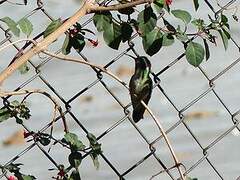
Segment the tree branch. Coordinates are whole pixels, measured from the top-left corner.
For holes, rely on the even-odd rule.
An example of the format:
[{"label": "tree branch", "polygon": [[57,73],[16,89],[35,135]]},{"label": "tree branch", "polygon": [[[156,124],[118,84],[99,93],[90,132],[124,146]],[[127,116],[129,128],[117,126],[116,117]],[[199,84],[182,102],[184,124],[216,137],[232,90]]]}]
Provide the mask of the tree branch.
[{"label": "tree branch", "polygon": [[4,80],[8,78],[13,72],[35,55],[43,51],[53,42],[60,36],[65,32],[82,17],[86,15],[87,14],[98,12],[107,11],[115,11],[129,7],[131,7],[142,4],[152,2],[152,0],[139,0],[128,3],[112,5],[105,7],[90,3],[87,0],[84,4],[77,12],[66,21],[56,30],[48,36],[35,45],[35,46],[24,53],[23,55],[16,59],[14,63],[13,63],[8,67],[0,73],[0,85],[2,84]]}]

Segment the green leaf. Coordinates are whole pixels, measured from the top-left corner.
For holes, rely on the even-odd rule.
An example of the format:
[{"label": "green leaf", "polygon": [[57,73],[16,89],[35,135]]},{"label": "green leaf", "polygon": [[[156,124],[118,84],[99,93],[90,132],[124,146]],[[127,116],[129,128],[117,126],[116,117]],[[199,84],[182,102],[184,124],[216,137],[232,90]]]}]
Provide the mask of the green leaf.
[{"label": "green leaf", "polygon": [[140,30],[140,31],[143,36],[150,32],[155,28],[157,20],[157,17],[155,13],[154,13],[152,8],[150,7],[152,6],[147,6],[149,7],[145,7],[145,9],[138,14],[137,23],[138,21],[138,26]]},{"label": "green leaf", "polygon": [[231,36],[227,27],[225,26],[223,26],[222,29],[223,32],[227,37],[229,40],[231,37]]},{"label": "green leaf", "polygon": [[125,42],[129,40],[130,39],[133,32],[133,30],[131,26],[132,25],[127,24],[129,23],[123,22],[121,25],[121,30],[122,38],[122,42]]},{"label": "green leaf", "polygon": [[26,18],[23,18],[19,20],[18,23],[21,30],[26,36],[27,34],[27,37],[29,37],[33,30],[33,26],[31,22]]},{"label": "green leaf", "polygon": [[80,166],[82,159],[82,154],[78,152],[73,152],[69,155],[68,160],[69,162],[72,167],[76,168]]},{"label": "green leaf", "polygon": [[191,17],[190,13],[186,12],[188,11],[182,10],[172,10],[171,12],[176,18],[180,19],[186,24],[187,24],[191,21]]},{"label": "green leaf", "polygon": [[98,156],[97,156],[92,153],[90,155],[91,159],[92,158],[94,166],[97,170],[98,168],[99,170],[100,164],[98,160]]},{"label": "green leaf", "polygon": [[194,19],[191,23],[196,26],[199,30],[200,31],[202,31],[206,25],[205,26],[204,20],[199,18],[200,19]]},{"label": "green leaf", "polygon": [[4,107],[0,109],[0,123],[4,121],[9,119],[11,116],[11,111],[9,110],[5,107]]},{"label": "green leaf", "polygon": [[228,18],[223,14],[221,14],[221,21],[225,26],[228,22]]},{"label": "green leaf", "polygon": [[77,52],[81,52],[83,49],[85,45],[84,35],[83,37],[81,34],[78,34],[76,35],[72,38],[70,38],[70,43],[72,44],[70,44]]},{"label": "green leaf", "polygon": [[90,147],[92,148],[91,154],[90,155],[93,161],[95,167],[98,169],[99,167],[98,155],[101,153],[102,153],[101,146],[102,145],[97,142],[97,139],[93,134],[89,133],[88,132],[87,137],[90,143]]},{"label": "green leaf", "polygon": [[22,179],[25,180],[32,180],[36,179],[34,176],[30,175],[22,175]]},{"label": "green leaf", "polygon": [[100,33],[102,31],[112,23],[112,16],[110,12],[108,11],[100,13],[95,13],[95,15],[93,17],[93,21],[95,26]]},{"label": "green leaf", "polygon": [[103,36],[104,40],[108,46],[112,48],[117,50],[119,47],[122,37],[121,30],[121,26],[113,22],[107,26],[104,30]]},{"label": "green leaf", "polygon": [[162,36],[162,46],[170,46],[174,43],[174,39],[173,35],[166,33]]},{"label": "green leaf", "polygon": [[30,69],[27,64],[27,62],[25,63],[18,68],[19,72],[22,74],[26,74],[29,70]]},{"label": "green leaf", "polygon": [[9,17],[3,17],[5,18],[1,18],[0,21],[4,22],[4,24],[5,22],[11,32],[16,36],[19,37],[20,33],[20,29],[16,26],[19,25],[13,20]]},{"label": "green leaf", "polygon": [[44,38],[51,34],[53,32],[57,29],[62,25],[62,23],[60,17],[59,19],[55,20],[52,21],[48,26],[44,32]]},{"label": "green leaf", "polygon": [[85,145],[79,140],[77,135],[73,133],[68,132],[68,134],[67,132],[64,136],[64,140],[75,150],[83,150],[85,149]]},{"label": "green leaf", "polygon": [[91,133],[89,133],[88,132],[87,137],[91,145],[94,144],[98,143],[97,142],[97,138],[95,137],[96,136]]},{"label": "green leaf", "polygon": [[198,67],[203,60],[204,58],[204,53],[205,55],[204,49],[201,44],[193,42],[189,42],[186,49],[186,57],[188,62],[195,67]]},{"label": "green leaf", "polygon": [[69,34],[67,32],[65,39],[63,43],[62,47],[61,51],[62,49],[62,54],[66,55],[70,53],[71,52],[71,48],[72,46],[70,42]]},{"label": "green leaf", "polygon": [[199,3],[198,0],[193,0],[195,9],[197,11],[199,7]]},{"label": "green leaf", "polygon": [[176,38],[180,41],[184,42],[188,40],[188,36],[180,29],[180,26],[178,26],[176,36]]},{"label": "green leaf", "polygon": [[155,54],[159,51],[162,46],[162,34],[159,29],[154,29],[143,37],[142,36],[142,41],[144,49],[147,54],[151,56]]},{"label": "green leaf", "polygon": [[210,55],[209,47],[206,39],[203,39],[205,50],[206,57],[206,61],[209,59]]},{"label": "green leaf", "polygon": [[221,30],[218,30],[219,33],[222,39],[222,40],[225,50],[227,50],[228,46],[228,38],[225,33]]}]

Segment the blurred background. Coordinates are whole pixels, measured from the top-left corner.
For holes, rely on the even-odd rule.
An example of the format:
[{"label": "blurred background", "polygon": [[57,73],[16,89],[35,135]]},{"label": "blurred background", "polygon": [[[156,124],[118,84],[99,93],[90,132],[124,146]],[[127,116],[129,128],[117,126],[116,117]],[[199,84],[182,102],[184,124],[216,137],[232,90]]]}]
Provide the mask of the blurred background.
[{"label": "blurred background", "polygon": [[[221,38],[217,38],[217,46],[210,44],[211,55],[209,60],[202,63],[200,68],[195,68],[188,63],[185,57],[174,62],[184,51],[181,43],[177,41],[170,47],[164,47],[155,55],[149,58],[152,64],[152,72],[158,73],[170,64],[169,69],[159,74],[161,88],[155,87],[149,105],[153,112],[159,119],[165,130],[169,130],[168,136],[179,160],[187,168],[189,177],[195,177],[199,180],[214,180],[218,179],[235,180],[240,174],[240,156],[239,151],[240,145],[239,132],[232,120],[233,116],[237,121],[240,107],[240,96],[239,49],[234,43],[229,41],[229,48],[225,52]],[[150,142],[154,141],[161,135],[156,125],[148,113],[143,114],[145,118],[134,126],[127,117],[122,106],[127,106],[130,102],[129,91],[120,84],[105,74],[102,79],[98,79],[95,72],[90,68],[83,65],[61,61],[49,60],[46,55],[32,57],[30,66],[30,71],[22,76],[18,70],[5,81],[1,89],[8,90],[13,90],[19,87],[26,89],[43,89],[56,98],[64,109],[67,101],[72,108],[66,115],[70,131],[76,133],[83,142],[88,143],[84,130],[80,127],[78,122],[90,132],[97,136],[101,136],[106,130],[116,124],[109,132],[100,139],[104,156],[99,158],[100,164],[99,170],[95,169],[89,156],[83,160],[80,169],[82,180],[110,180],[119,179],[118,173],[124,175],[125,180],[147,180],[163,169],[158,160],[152,155],[135,168],[129,171],[132,166],[150,153],[149,146],[142,135]],[[118,52],[106,46],[101,33],[97,32],[91,21],[85,26],[97,34],[91,37],[99,40],[98,47],[93,47],[89,42],[81,53],[91,62],[103,66],[113,60],[115,61],[107,68],[128,84],[134,69],[134,61],[129,57],[124,55],[128,45],[122,44]],[[47,15],[55,19],[59,18],[64,19],[72,15],[80,6],[81,1],[65,1],[49,0],[43,3],[43,8],[35,11],[28,19],[33,23],[34,29],[32,37],[45,30],[46,26],[51,22]],[[23,128],[12,119],[0,124],[0,164],[3,165],[30,145],[23,137]],[[38,148],[35,147],[15,161],[25,164],[21,169],[26,174],[32,174],[38,179],[51,179],[57,172],[47,170],[54,167]],[[32,115],[25,125],[36,132],[51,121],[53,104],[41,95],[34,95],[29,98],[28,102]],[[16,6],[9,3],[3,3],[0,7],[0,17],[8,16],[16,20],[24,16],[37,7],[36,2],[28,2],[28,6]],[[171,9],[183,9],[192,13],[193,17],[207,18],[208,14],[213,14],[204,1],[200,1],[200,9],[195,13],[192,1],[176,0],[171,4]],[[174,162],[164,141],[162,138],[154,143],[156,150],[155,155],[169,168],[173,166]],[[69,151],[57,145],[51,149],[50,154],[53,159],[60,164],[67,164]],[[0,52],[0,70],[4,70],[18,50],[12,47]],[[230,18],[232,38],[238,43],[240,40],[239,23]],[[54,124],[54,138],[61,139],[64,135],[62,123],[59,121]],[[55,52],[62,46],[64,35],[50,46],[49,50]],[[139,54],[145,55],[140,38],[135,38],[133,42]],[[182,24],[179,20],[166,15],[167,20],[174,25]],[[167,173],[163,173],[153,179],[172,179]],[[0,32],[0,42],[6,39],[4,28],[1,23],[3,28]],[[217,78],[220,72],[220,76],[214,82],[214,87],[209,87],[209,79]],[[173,169],[171,173],[175,180],[178,176],[177,170]],[[84,23],[93,15],[88,15],[78,22]],[[210,1],[217,10],[216,1],[212,0]],[[22,98],[21,97],[10,97],[10,101]],[[73,50],[70,56],[79,57]],[[180,111],[184,117],[184,123],[179,116]],[[108,160],[117,171],[117,174],[109,164]],[[217,1],[224,5],[227,0]],[[230,69],[226,70],[232,63],[236,63]],[[232,11],[228,11],[228,15],[231,17]],[[16,40],[15,36],[11,38],[12,42]],[[20,43],[16,46],[20,47],[24,44]],[[7,45],[7,42],[0,45]],[[160,26],[162,22],[158,22]]]}]

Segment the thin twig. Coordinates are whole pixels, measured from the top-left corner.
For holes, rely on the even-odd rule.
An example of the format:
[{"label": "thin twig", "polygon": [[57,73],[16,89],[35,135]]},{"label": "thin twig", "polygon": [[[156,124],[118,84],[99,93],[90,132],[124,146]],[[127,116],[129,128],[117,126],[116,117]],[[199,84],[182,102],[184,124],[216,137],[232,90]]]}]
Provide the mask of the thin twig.
[{"label": "thin twig", "polygon": [[36,42],[31,39],[27,38],[28,39],[21,39],[8,44],[3,46],[3,47],[0,48],[0,52],[5,49],[8,48],[8,47],[13,45],[24,41],[25,43],[25,41],[29,41],[34,43]]},{"label": "thin twig", "polygon": [[[26,95],[23,100],[24,100],[30,96],[30,95],[34,94],[38,93],[36,94],[41,94],[47,97],[51,100],[55,107],[53,108],[56,108],[58,110],[63,122],[64,130],[66,132],[68,132],[68,127],[66,122],[64,113],[63,112],[61,107],[56,99],[46,92],[42,90],[38,89],[34,89],[36,90],[27,90],[15,91],[17,92],[13,91],[14,92],[10,91],[0,91],[0,97],[5,97],[11,95]],[[52,122],[53,125],[54,121],[54,119]]]}]

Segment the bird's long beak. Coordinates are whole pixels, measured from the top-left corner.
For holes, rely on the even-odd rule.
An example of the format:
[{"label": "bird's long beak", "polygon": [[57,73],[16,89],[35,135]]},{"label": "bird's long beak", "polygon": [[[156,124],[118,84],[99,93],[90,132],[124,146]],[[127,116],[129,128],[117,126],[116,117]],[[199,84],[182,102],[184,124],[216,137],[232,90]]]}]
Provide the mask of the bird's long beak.
[{"label": "bird's long beak", "polygon": [[130,57],[136,61],[137,57],[135,57],[131,55],[126,53],[125,55],[129,56]]}]

